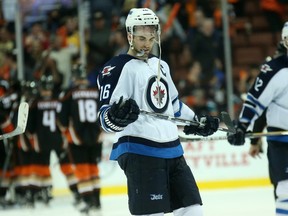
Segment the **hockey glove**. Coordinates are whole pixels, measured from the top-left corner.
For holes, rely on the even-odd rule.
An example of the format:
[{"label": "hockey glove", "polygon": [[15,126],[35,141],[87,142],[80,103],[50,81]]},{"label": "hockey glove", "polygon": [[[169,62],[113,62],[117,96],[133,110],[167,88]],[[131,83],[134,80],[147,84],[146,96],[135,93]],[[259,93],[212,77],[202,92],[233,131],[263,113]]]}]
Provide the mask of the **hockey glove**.
[{"label": "hockey glove", "polygon": [[135,100],[131,99],[130,99],[123,101],[123,97],[121,97],[118,103],[114,102],[108,112],[107,115],[111,123],[118,127],[123,128],[130,124],[131,123],[135,122],[137,120],[140,113],[140,110]]},{"label": "hockey glove", "polygon": [[245,141],[246,128],[249,126],[243,123],[238,123],[235,128],[236,130],[236,132],[234,133],[228,133],[227,135],[227,139],[230,144],[233,145],[237,146],[244,145]]},{"label": "hockey glove", "polygon": [[[202,124],[198,126],[192,125],[186,125],[184,128],[184,133],[187,135],[192,134],[196,135],[207,136],[211,135],[218,130],[220,120],[219,119],[219,118],[206,115],[204,115],[199,117],[199,122]],[[204,126],[202,125],[203,123],[204,125]]]}]

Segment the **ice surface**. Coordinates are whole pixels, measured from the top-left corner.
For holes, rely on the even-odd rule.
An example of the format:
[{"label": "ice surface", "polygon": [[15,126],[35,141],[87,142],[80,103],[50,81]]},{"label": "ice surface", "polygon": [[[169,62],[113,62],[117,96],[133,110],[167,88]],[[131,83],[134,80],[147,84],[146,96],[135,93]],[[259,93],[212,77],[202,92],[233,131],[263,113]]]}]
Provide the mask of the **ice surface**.
[{"label": "ice surface", "polygon": [[[229,215],[238,216],[256,216],[254,215],[269,216],[274,215],[274,204],[273,191],[272,187],[260,187],[258,188],[226,189],[224,190],[203,190],[201,193],[204,205],[204,216],[231,216]],[[60,197],[55,197],[51,202],[49,207],[39,204],[36,205],[35,209],[16,208],[8,210],[0,210],[0,216],[79,216],[81,215],[72,204],[72,196],[62,196]],[[102,209],[98,216],[128,216],[130,215],[127,204],[127,195],[107,195],[101,197],[102,205]],[[167,216],[171,216],[174,214],[167,214]]]}]

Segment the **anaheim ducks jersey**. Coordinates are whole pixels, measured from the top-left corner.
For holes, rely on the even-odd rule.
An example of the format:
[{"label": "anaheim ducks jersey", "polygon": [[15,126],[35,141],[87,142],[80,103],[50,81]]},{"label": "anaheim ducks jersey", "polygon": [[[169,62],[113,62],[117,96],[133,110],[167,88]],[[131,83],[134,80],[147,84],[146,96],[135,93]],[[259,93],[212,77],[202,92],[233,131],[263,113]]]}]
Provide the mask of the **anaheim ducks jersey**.
[{"label": "anaheim ducks jersey", "polygon": [[97,117],[98,103],[99,93],[97,88],[79,88],[75,87],[62,94],[61,99],[61,106],[58,111],[59,113],[58,117],[60,122],[64,127],[69,129],[70,135],[71,133],[73,143],[81,145],[94,145],[98,143],[98,139],[100,134],[100,127],[97,121]]},{"label": "anaheim ducks jersey", "polygon": [[185,118],[191,120],[194,118],[195,113],[178,99],[178,92],[171,78],[170,70],[166,62],[160,61],[160,68],[161,78],[158,83],[157,79],[159,60],[156,56],[151,56],[145,61],[126,54],[115,57],[105,64],[97,79],[98,88],[100,89],[100,101],[99,118],[102,128],[107,132],[116,132],[117,141],[114,145],[109,159],[116,160],[122,154],[127,152],[157,157],[164,158],[172,158],[181,156],[184,153],[178,137],[178,130],[177,125],[173,122],[141,114],[137,120],[126,127],[120,132],[115,130],[115,126],[108,124],[104,121],[104,115],[113,103],[118,101],[122,95],[124,100],[131,98],[135,100],[140,109],[150,112]]},{"label": "anaheim ducks jersey", "polygon": [[27,130],[32,134],[33,138],[33,146],[36,151],[49,151],[53,149],[61,149],[63,146],[63,141],[61,132],[59,128],[56,123],[56,110],[58,106],[58,100],[54,99],[42,99],[40,96],[33,101],[29,110],[27,126]]},{"label": "anaheim ducks jersey", "polygon": [[[265,109],[267,109],[266,118],[268,131],[283,130],[288,130],[288,122],[285,117],[288,116],[288,59],[287,55],[283,55],[271,60],[261,65],[260,72],[251,88],[248,92],[247,97],[240,114],[240,121],[249,124],[253,123],[263,113]],[[272,140],[283,141],[288,142],[288,136],[271,136],[267,139]]]}]

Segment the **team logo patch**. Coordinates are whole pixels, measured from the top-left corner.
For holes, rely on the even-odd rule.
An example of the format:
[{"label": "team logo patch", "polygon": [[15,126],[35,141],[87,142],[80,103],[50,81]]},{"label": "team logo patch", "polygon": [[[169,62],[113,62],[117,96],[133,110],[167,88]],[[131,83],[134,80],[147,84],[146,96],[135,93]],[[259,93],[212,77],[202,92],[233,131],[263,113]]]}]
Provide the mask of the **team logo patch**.
[{"label": "team logo patch", "polygon": [[261,72],[266,73],[273,70],[271,68],[269,65],[265,64],[261,66]]},{"label": "team logo patch", "polygon": [[148,83],[146,97],[147,97],[147,101],[149,106],[154,112],[161,113],[165,111],[167,109],[169,101],[169,95],[168,86],[167,82],[163,79],[161,78],[159,82],[157,82],[157,78],[158,77],[154,76],[152,77],[151,77]]},{"label": "team logo patch", "polygon": [[106,68],[105,66],[101,72],[102,76],[102,77],[107,76],[108,76],[112,73],[110,72],[117,66],[110,67],[112,66],[106,66]]}]

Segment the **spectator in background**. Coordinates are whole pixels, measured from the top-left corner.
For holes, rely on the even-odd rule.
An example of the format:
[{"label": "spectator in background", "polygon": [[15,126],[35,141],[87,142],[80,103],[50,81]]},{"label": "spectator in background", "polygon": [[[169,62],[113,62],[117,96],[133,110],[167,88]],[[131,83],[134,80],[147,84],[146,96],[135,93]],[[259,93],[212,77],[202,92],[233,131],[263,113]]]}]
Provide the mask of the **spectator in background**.
[{"label": "spectator in background", "polygon": [[61,24],[60,25],[61,15],[61,11],[57,9],[53,9],[55,10],[48,11],[47,16],[46,27],[47,31],[53,34],[55,34],[58,29],[59,29]]},{"label": "spectator in background", "polygon": [[50,49],[46,50],[43,54],[42,56],[46,56],[55,60],[56,62],[57,68],[59,71],[63,76],[63,82],[61,88],[63,89],[69,87],[71,80],[70,82],[71,76],[71,70],[72,60],[74,55],[77,55],[79,49],[75,46],[71,46],[63,47],[63,37],[59,36],[60,35],[55,35],[55,36],[51,38],[51,45]]},{"label": "spectator in background", "polygon": [[96,11],[92,16],[92,25],[90,31],[90,33],[88,39],[89,52],[88,53],[88,61],[92,64],[93,64],[92,68],[98,68],[100,67],[113,55],[112,50],[113,50],[110,44],[111,29],[107,22],[106,23],[106,18],[104,12],[102,11]]},{"label": "spectator in background", "polygon": [[182,42],[179,36],[172,35],[167,41],[163,43],[163,46],[168,45],[167,58],[164,54],[163,59],[167,59],[167,62],[169,62],[171,69],[171,74],[174,81],[177,85],[181,80],[185,79],[186,75],[188,72],[192,59],[191,51],[190,50],[189,45]]},{"label": "spectator in background", "polygon": [[207,85],[214,76],[215,62],[216,58],[220,59],[219,54],[220,52],[221,54],[221,39],[217,31],[216,30],[215,32],[213,19],[209,18],[206,18],[203,22],[201,26],[200,30],[192,39],[190,43],[190,47],[193,58],[197,61],[200,62],[203,73],[202,72],[201,82],[205,85]]},{"label": "spectator in background", "polygon": [[76,17],[72,16],[69,16],[65,17],[65,24],[58,29],[56,34],[62,38],[62,42],[61,46],[64,48],[72,46],[77,47],[75,48],[80,49],[80,42],[78,30],[78,20]]},{"label": "spectator in background", "polygon": [[0,78],[5,80],[9,82],[11,82],[17,80],[17,67],[16,56],[11,52],[5,52],[3,55],[3,64],[0,68]]},{"label": "spectator in background", "polygon": [[24,45],[27,50],[33,49],[33,44],[35,43],[39,43],[39,44],[43,49],[43,50],[48,48],[49,44],[49,39],[48,34],[43,27],[41,23],[37,22],[35,23],[33,23],[29,32],[25,37],[24,40]]},{"label": "spectator in background", "polygon": [[281,32],[281,28],[282,29],[285,17],[285,4],[281,3],[277,0],[260,0],[260,7],[262,10],[263,11],[268,23],[269,23],[270,30],[273,32]]},{"label": "spectator in background", "polygon": [[188,40],[192,40],[192,39],[200,30],[204,20],[205,20],[206,17],[205,16],[202,9],[197,8],[194,13],[190,14],[190,27],[188,29],[188,36],[187,34]]},{"label": "spectator in background", "polygon": [[0,65],[1,67],[4,63],[4,54],[8,52],[12,53],[11,52],[13,51],[14,47],[15,46],[14,41],[11,34],[7,29],[6,27],[1,27],[0,32]]},{"label": "spectator in background", "polygon": [[119,28],[115,30],[111,36],[110,41],[110,47],[114,48],[113,49],[113,56],[115,56],[121,54],[127,53],[127,52],[129,48],[126,37],[126,30],[123,28]]}]

